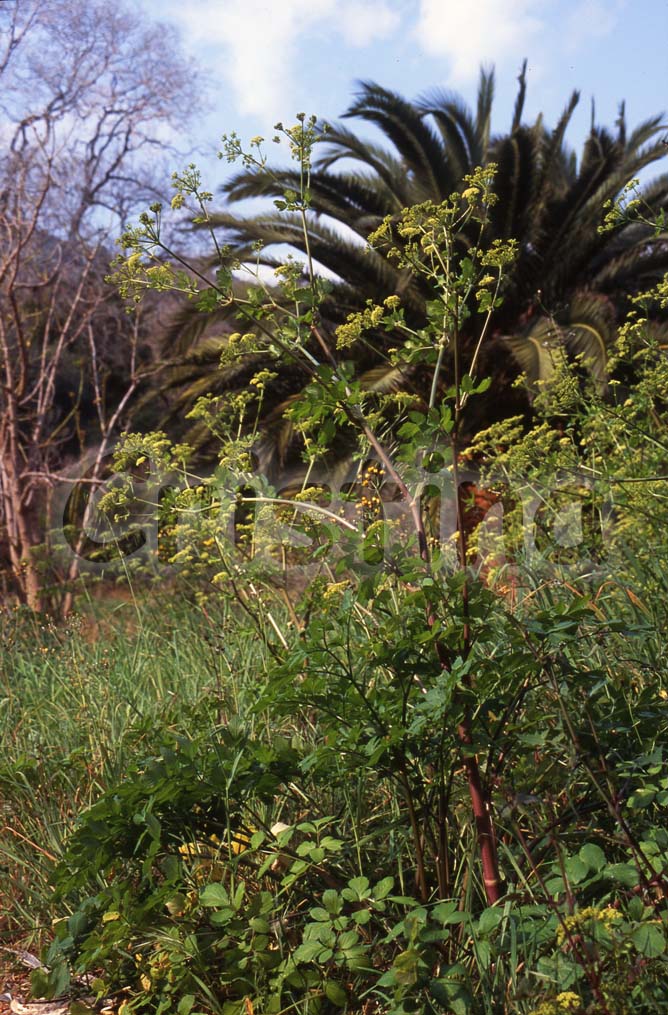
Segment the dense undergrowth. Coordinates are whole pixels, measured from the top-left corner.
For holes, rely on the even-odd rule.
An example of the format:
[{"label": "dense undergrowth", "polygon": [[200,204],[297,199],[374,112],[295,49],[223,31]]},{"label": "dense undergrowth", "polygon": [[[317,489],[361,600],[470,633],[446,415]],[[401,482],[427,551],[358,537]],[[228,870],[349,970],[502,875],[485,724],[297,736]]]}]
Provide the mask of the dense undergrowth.
[{"label": "dense undergrowth", "polygon": [[[4,944],[19,939],[28,947],[42,940],[53,918],[51,877],[65,838],[82,812],[106,790],[121,780],[129,766],[158,748],[168,733],[183,734],[203,722],[218,723],[241,710],[236,696],[249,680],[251,650],[241,642],[219,649],[227,624],[224,612],[215,612],[215,622],[192,610],[179,591],[142,597],[140,602],[112,589],[85,604],[64,624],[55,624],[21,610],[4,610],[0,616],[3,642],[0,734],[4,754],[0,768],[2,817],[1,828],[0,927]],[[261,653],[253,652],[253,666],[261,666]]]},{"label": "dense undergrowth", "polygon": [[[400,638],[391,587],[370,614],[346,601],[347,589],[324,589],[318,600],[318,619],[300,634],[278,615],[288,650],[279,662],[271,657],[282,642],[267,631],[267,652],[243,613],[180,605],[177,590],[169,601],[119,607],[95,641],[80,619],[54,632],[18,615],[3,618],[10,647],[3,699],[2,836],[4,940],[46,946],[50,985],[36,977],[36,990],[69,990],[69,966],[96,974],[100,995],[122,988],[128,1010],[243,1011],[247,997],[258,1011],[600,1011],[597,989],[609,1011],[661,1011],[666,979],[664,901],[668,840],[665,830],[668,772],[663,750],[668,714],[663,644],[666,594],[664,569],[643,563],[637,583],[608,580],[590,589],[557,585],[534,590],[511,610],[499,595],[476,587],[472,615],[494,631],[493,645],[476,659],[484,706],[476,709],[476,750],[488,758],[482,770],[493,792],[504,897],[490,909],[472,864],[476,839],[452,734],[442,735],[453,700],[404,616]],[[439,809],[448,811],[447,841],[437,843]],[[416,841],[422,854],[426,892],[418,884]],[[438,777],[444,755],[450,758],[449,786]]]},{"label": "dense undergrowth", "polygon": [[[87,629],[39,627],[23,614],[2,616],[8,643],[1,719],[7,749],[1,765],[4,935],[42,943],[44,967],[32,975],[35,992],[54,995],[79,990],[115,997],[120,1011],[217,1015],[265,1013],[424,1015],[617,1015],[665,1011],[668,974],[668,759],[663,748],[668,724],[666,475],[668,376],[665,355],[643,316],[646,303],[666,301],[665,286],[641,297],[609,360],[607,389],[556,354],[549,382],[532,392],[532,425],[516,419],[494,425],[465,446],[460,438],[467,407],[491,382],[477,375],[478,353],[501,295],[513,243],[461,250],[460,239],[483,225],[492,201],[492,166],[474,173],[460,195],[405,211],[372,239],[404,268],[423,273],[436,292],[427,329],[415,332],[404,323],[398,294],[348,321],[333,352],[318,330],[319,280],[293,264],[283,270],[283,301],[258,280],[245,307],[263,327],[237,338],[242,356],[300,357],[309,364],[310,383],[285,411],[304,453],[302,483],[287,496],[249,468],[256,432],[246,429],[248,401],[218,406],[205,397],[196,412],[221,438],[220,469],[210,477],[195,476],[184,449],[160,434],[129,436],[116,457],[121,479],[106,499],[107,511],[141,526],[133,483],[141,475],[143,504],[161,504],[162,550],[177,571],[170,597],[125,602],[92,639]],[[423,397],[368,391],[346,366],[346,349],[363,339],[370,322],[404,336],[394,366],[409,373],[416,363],[431,380]],[[131,252],[118,271],[127,295],[147,285],[183,287],[209,305],[231,299],[231,276],[222,270],[204,294],[160,259],[160,208],[125,237]],[[337,490],[313,479],[319,465],[340,470],[346,454],[356,480]],[[304,171],[315,136],[303,119],[288,133]],[[177,181],[177,207],[193,196],[206,206],[195,173]],[[476,312],[482,321],[477,346],[465,345],[460,328]],[[469,465],[487,492],[487,510],[477,514]],[[305,220],[307,172],[302,195],[286,195],[288,210]],[[147,476],[169,494],[147,498]]]}]

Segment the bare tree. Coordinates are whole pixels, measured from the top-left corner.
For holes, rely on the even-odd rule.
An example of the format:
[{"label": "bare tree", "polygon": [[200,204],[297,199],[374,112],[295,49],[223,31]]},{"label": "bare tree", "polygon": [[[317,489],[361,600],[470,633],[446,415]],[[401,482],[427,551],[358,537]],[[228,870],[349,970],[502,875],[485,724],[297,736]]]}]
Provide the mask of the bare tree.
[{"label": "bare tree", "polygon": [[136,320],[129,324],[105,280],[114,239],[137,205],[157,196],[150,186],[151,168],[168,147],[176,129],[187,122],[191,99],[199,87],[194,70],[179,54],[176,36],[164,25],[150,25],[113,0],[6,0],[0,7],[0,525],[13,588],[32,609],[43,610],[47,601],[42,561],[49,552],[47,535],[49,496],[68,457],[96,443],[99,468],[148,371],[140,356],[141,331]]}]

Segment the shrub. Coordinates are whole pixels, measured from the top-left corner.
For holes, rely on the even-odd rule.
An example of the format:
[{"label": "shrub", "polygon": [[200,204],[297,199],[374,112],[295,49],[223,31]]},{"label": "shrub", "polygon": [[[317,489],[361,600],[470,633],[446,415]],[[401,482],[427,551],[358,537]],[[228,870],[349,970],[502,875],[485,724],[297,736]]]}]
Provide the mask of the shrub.
[{"label": "shrub", "polygon": [[[123,990],[125,1010],[233,1012],[534,1012],[657,1012],[665,971],[668,772],[660,745],[666,728],[663,650],[665,511],[661,490],[666,442],[661,409],[668,393],[664,359],[637,320],[622,333],[614,365],[627,379],[603,395],[565,364],[537,399],[535,425],[499,424],[464,449],[459,435],[467,407],[490,383],[477,375],[478,349],[464,362],[458,332],[471,291],[489,330],[513,245],[457,252],[462,223],[483,222],[492,202],[490,168],[473,173],[462,194],[407,210],[371,238],[403,267],[427,274],[438,291],[428,328],[404,341],[392,367],[432,373],[429,404],[382,398],[353,377],[317,324],[320,281],[291,265],[281,272],[285,302],[260,284],[239,298],[222,268],[205,291],[163,265],[159,285],[182,286],[203,302],[239,299],[241,313],[259,320],[270,353],[308,363],[312,381],[288,413],[303,442],[306,470],[300,492],[288,498],[250,470],[251,437],[206,398],[196,412],[222,433],[221,473],[196,483],[162,435],[128,438],[118,465],[140,465],[157,451],[184,482],[168,503],[176,561],[211,581],[230,602],[240,639],[260,639],[272,661],[258,682],[250,729],[240,720],[169,743],[83,814],[56,877],[61,904],[72,907],[46,957],[50,976],[35,975],[39,989],[62,989],[68,972],[99,971],[98,994]],[[159,208],[124,238],[131,252],[117,273],[128,296],[151,284],[150,258],[162,255]],[[339,346],[362,340],[369,323],[406,332],[396,293],[351,320],[339,334]],[[478,463],[493,491],[487,504],[507,507],[506,529],[476,524],[465,457]],[[335,459],[340,436],[356,464],[352,486],[315,484],[315,468]],[[301,167],[307,167],[314,128],[302,119],[288,134]],[[177,180],[177,196],[207,204],[194,174]],[[286,211],[303,216],[308,196],[306,171],[301,194],[285,194]],[[392,445],[378,434],[389,406],[399,419]],[[115,503],[126,511],[133,493],[129,478]],[[451,498],[453,531],[440,530]],[[291,567],[303,569],[280,587],[278,577]],[[255,354],[246,335],[240,355]]]}]

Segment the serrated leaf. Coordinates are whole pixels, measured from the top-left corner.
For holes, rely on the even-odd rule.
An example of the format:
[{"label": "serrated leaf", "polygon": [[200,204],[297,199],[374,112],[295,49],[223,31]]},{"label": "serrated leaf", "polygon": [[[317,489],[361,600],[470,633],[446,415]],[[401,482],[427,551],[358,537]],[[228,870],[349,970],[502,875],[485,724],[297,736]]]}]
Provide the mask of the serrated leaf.
[{"label": "serrated leaf", "polygon": [[394,883],[394,877],[389,876],[384,878],[375,885],[373,891],[373,898],[377,900],[381,900],[386,898],[392,890]]},{"label": "serrated leaf", "polygon": [[213,883],[206,886],[200,893],[199,900],[201,905],[207,907],[228,906],[230,901],[228,893],[224,886],[218,883]]},{"label": "serrated leaf", "polygon": [[360,901],[369,897],[370,881],[365,877],[358,877],[348,880],[348,889],[354,899]]},{"label": "serrated leaf", "polygon": [[308,941],[303,943],[294,951],[293,956],[295,962],[312,962],[322,949],[320,941]]},{"label": "serrated leaf", "polygon": [[335,915],[341,912],[342,904],[342,900],[337,891],[333,889],[329,889],[323,892],[322,899],[323,906],[329,914]]},{"label": "serrated leaf", "polygon": [[330,836],[326,836],[321,839],[320,844],[322,848],[332,852],[337,852],[341,850],[344,844],[342,840]]}]

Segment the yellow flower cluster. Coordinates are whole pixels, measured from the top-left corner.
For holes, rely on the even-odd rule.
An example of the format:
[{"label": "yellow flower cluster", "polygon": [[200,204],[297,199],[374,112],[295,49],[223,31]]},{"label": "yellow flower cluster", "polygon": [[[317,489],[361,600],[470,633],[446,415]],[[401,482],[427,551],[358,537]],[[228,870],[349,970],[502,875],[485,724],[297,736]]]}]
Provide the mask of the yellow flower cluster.
[{"label": "yellow flower cluster", "polygon": [[330,583],[323,589],[323,599],[325,601],[336,598],[348,588],[350,587],[348,580],[336,583]]},{"label": "yellow flower cluster", "polygon": [[581,1009],[581,1001],[577,994],[571,991],[565,991],[557,995],[554,999],[543,1002],[535,1009],[530,1012],[530,1015],[564,1015],[564,1013],[574,1013]]},{"label": "yellow flower cluster", "polygon": [[263,392],[269,382],[278,376],[276,372],[264,369],[253,375],[254,376],[250,379],[249,384],[255,387],[259,391]]},{"label": "yellow flower cluster", "polygon": [[616,921],[622,919],[622,913],[610,906],[600,908],[591,906],[585,907],[572,915],[564,917],[563,924],[558,927],[556,933],[556,938],[559,945],[563,944],[567,934],[579,933],[587,923],[599,923],[607,930],[613,929]]},{"label": "yellow flower cluster", "polygon": [[385,307],[368,302],[367,306],[363,312],[348,315],[346,323],[336,328],[337,348],[347,348],[353,345],[361,336],[365,330],[377,327],[381,324],[386,312]]},{"label": "yellow flower cluster", "polygon": [[379,464],[371,462],[364,471],[364,480],[369,483],[374,478],[382,478],[384,474],[383,468]]},{"label": "yellow flower cluster", "polygon": [[248,849],[250,842],[252,830],[248,833],[237,831],[231,833],[228,842],[222,843],[220,838],[214,834],[210,835],[206,841],[191,841],[183,843],[177,848],[183,860],[192,862],[195,876],[198,881],[221,881],[225,871],[224,858],[228,851],[237,856]]},{"label": "yellow flower cluster", "polygon": [[370,511],[377,511],[377,510],[381,503],[380,498],[376,495],[369,497],[363,495],[357,503],[356,508],[357,512]]}]

